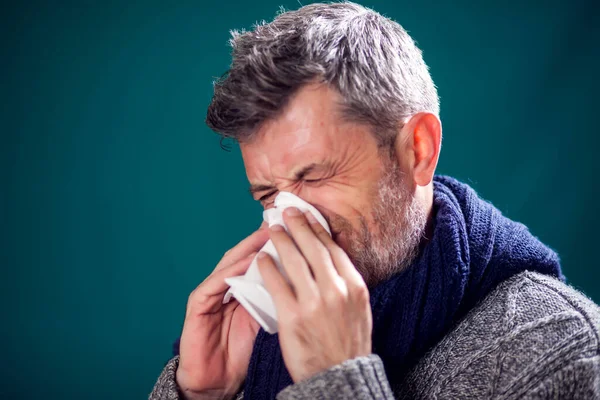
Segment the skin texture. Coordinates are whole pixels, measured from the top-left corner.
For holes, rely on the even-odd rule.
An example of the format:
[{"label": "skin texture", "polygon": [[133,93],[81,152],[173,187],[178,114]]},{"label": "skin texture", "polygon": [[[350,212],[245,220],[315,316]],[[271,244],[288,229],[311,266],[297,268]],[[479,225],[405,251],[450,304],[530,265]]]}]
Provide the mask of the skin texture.
[{"label": "skin texture", "polygon": [[372,321],[368,290],[366,284],[346,254],[329,236],[325,230],[309,212],[305,215],[295,208],[289,208],[284,211],[284,220],[290,231],[291,238],[279,224],[270,228],[270,236],[279,254],[293,287],[288,285],[268,254],[259,252],[258,265],[266,287],[273,297],[278,316],[279,335],[283,358],[294,382],[302,381],[321,371],[355,357],[371,354],[371,341]]},{"label": "skin texture", "polygon": [[[367,127],[351,123],[341,123],[334,104],[337,99],[332,93],[315,84],[300,91],[280,118],[267,122],[261,127],[255,140],[240,145],[248,180],[253,185],[263,185],[271,188],[257,191],[252,195],[266,208],[272,207],[277,191],[282,190],[292,192],[315,206],[329,222],[336,242],[346,249],[349,242],[349,228],[358,229],[363,217],[370,226],[374,225],[368,212],[377,183],[383,172],[375,138],[369,132]],[[324,165],[296,180],[296,173],[312,163]],[[352,226],[347,225],[338,215]]]},{"label": "skin texture", "polygon": [[[441,138],[441,123],[434,114],[420,113],[401,123],[394,146],[384,156],[368,126],[342,120],[337,107],[341,100],[337,92],[321,84],[312,84],[301,88],[278,117],[262,124],[253,140],[240,145],[247,175],[255,197],[266,208],[270,208],[278,191],[290,191],[315,206],[327,220],[332,230],[332,238],[303,215],[283,214],[290,233],[275,228],[259,230],[228,252],[210,276],[190,295],[182,336],[177,382],[185,398],[227,398],[238,392],[245,377],[258,325],[235,300],[226,305],[220,304],[228,286],[222,281],[225,277],[241,275],[247,270],[253,255],[271,237],[293,286],[288,286],[268,255],[259,259],[259,267],[268,291],[272,294],[279,317],[279,338],[286,367],[296,383],[351,358],[370,353],[372,324],[367,282],[370,278],[366,265],[359,265],[352,260],[353,248],[362,246],[360,232],[368,231],[374,242],[382,246],[386,242],[374,240],[393,233],[393,240],[403,240],[404,229],[429,235],[425,229],[433,199],[432,178],[438,161]],[[376,212],[387,204],[380,201],[381,182],[392,179],[384,187],[402,189],[407,195],[400,201],[390,203],[388,213]],[[422,211],[424,219],[416,225],[400,218],[399,230],[390,230],[388,225],[399,224],[385,216],[399,215],[409,205]],[[390,165],[396,165],[399,173],[389,174]]]},{"label": "skin texture", "polygon": [[[321,212],[330,225],[335,242],[346,251],[370,288],[408,265],[414,257],[430,211],[433,196],[431,183],[439,149],[441,129],[437,116],[424,113],[415,115],[404,124],[392,149],[381,149],[369,126],[342,120],[338,105],[342,100],[337,92],[324,85],[314,84],[301,88],[280,117],[263,124],[251,142],[241,144],[242,155],[253,195],[266,208],[270,208],[278,191],[290,191],[312,204]],[[297,175],[309,165],[320,165],[302,176]]]},{"label": "skin texture", "polygon": [[256,252],[268,241],[268,232],[264,224],[258,230],[227,252],[214,270],[189,296],[180,344],[180,362],[175,376],[182,396],[187,399],[220,399],[231,398],[236,394],[244,380],[254,341],[260,326],[237,301],[233,300],[227,304],[222,304],[223,297],[229,286],[224,282],[224,278],[245,274]]}]

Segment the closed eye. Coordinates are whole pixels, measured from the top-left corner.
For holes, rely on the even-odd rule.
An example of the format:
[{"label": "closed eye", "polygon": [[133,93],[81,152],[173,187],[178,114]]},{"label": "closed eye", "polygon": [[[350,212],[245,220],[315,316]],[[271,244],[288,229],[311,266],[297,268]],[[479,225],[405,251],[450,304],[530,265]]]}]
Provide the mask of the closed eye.
[{"label": "closed eye", "polygon": [[265,201],[275,193],[276,192],[271,192],[259,198],[258,201],[261,202]]},{"label": "closed eye", "polygon": [[[258,199],[259,202],[263,202],[267,200],[277,192],[275,190],[264,195]],[[302,181],[305,183],[311,184],[318,183],[324,180],[324,178],[320,178],[316,179],[303,179]]]}]

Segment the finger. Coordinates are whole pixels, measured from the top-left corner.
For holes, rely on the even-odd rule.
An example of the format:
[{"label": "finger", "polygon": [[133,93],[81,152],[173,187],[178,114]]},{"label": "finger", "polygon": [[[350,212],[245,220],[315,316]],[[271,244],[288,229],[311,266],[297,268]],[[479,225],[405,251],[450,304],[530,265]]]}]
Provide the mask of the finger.
[{"label": "finger", "polygon": [[315,282],[313,278],[309,267],[305,259],[291,238],[281,225],[273,225],[270,229],[270,237],[278,253],[284,269],[300,301],[312,298],[318,294],[318,290]]},{"label": "finger", "polygon": [[268,230],[265,223],[262,224],[260,228],[235,246],[225,253],[223,257],[213,271],[217,271],[238,261],[246,257],[250,253],[257,252],[268,241],[269,237]]},{"label": "finger", "polygon": [[346,253],[340,246],[338,246],[325,229],[312,214],[308,213],[307,212],[306,217],[315,235],[326,248],[333,262],[333,265],[339,275],[347,282],[357,284],[364,284],[364,281],[362,277],[355,267]]},{"label": "finger", "polygon": [[293,239],[299,249],[306,259],[315,277],[317,284],[323,289],[331,286],[340,277],[334,265],[330,254],[327,248],[315,233],[309,222],[308,218],[313,217],[309,210],[305,214],[298,212],[294,213],[292,208],[288,208],[284,213],[284,218]]},{"label": "finger", "polygon": [[259,271],[264,281],[266,289],[273,298],[277,314],[278,315],[283,315],[283,313],[292,309],[296,303],[295,296],[292,289],[278,269],[272,258],[266,253],[260,252],[257,261]]},{"label": "finger", "polygon": [[195,291],[204,296],[214,296],[223,294],[230,286],[223,280],[226,278],[242,275],[247,271],[256,253],[255,252],[249,254],[244,258],[229,266],[225,266],[218,271],[214,272],[208,277],[197,287]]}]

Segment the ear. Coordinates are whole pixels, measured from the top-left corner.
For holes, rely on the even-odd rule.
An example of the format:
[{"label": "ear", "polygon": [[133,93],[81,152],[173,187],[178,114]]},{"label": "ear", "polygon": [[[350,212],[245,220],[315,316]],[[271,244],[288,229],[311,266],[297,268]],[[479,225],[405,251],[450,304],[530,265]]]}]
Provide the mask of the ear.
[{"label": "ear", "polygon": [[414,182],[420,186],[427,186],[432,181],[439,157],[441,142],[442,129],[440,120],[436,115],[424,112],[416,114],[410,118],[402,129],[402,135],[404,139],[403,151],[405,160],[410,165],[406,165],[407,169],[413,176]]}]

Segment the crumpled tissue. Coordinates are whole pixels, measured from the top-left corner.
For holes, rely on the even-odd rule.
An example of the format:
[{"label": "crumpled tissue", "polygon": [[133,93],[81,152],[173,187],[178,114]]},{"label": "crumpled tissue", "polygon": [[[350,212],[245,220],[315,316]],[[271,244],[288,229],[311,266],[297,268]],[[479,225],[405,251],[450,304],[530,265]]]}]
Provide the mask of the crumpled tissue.
[{"label": "crumpled tissue", "polygon": [[[271,296],[264,286],[264,282],[259,272],[255,256],[245,275],[227,278],[224,280],[230,287],[224,296],[223,303],[228,303],[233,295],[267,333],[274,333],[278,332],[276,309]],[[279,192],[274,201],[274,208],[263,211],[263,218],[270,227],[277,224],[282,225],[287,232],[282,213],[287,207],[295,207],[303,212],[310,211],[331,236],[331,231],[325,219],[316,208],[290,192]],[[270,254],[285,279],[290,282],[281,263],[280,258],[271,240],[270,240],[259,250]]]}]

